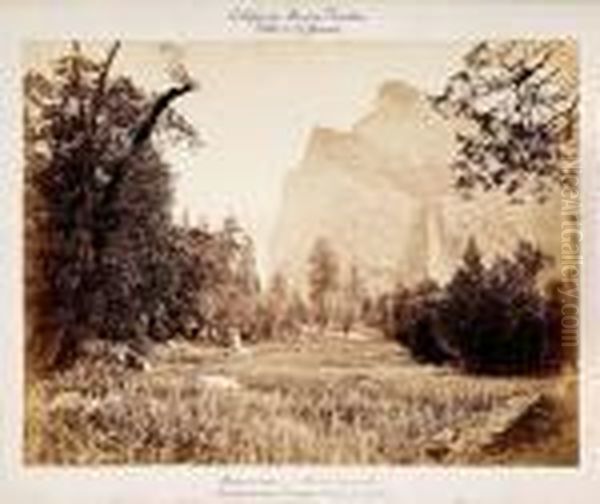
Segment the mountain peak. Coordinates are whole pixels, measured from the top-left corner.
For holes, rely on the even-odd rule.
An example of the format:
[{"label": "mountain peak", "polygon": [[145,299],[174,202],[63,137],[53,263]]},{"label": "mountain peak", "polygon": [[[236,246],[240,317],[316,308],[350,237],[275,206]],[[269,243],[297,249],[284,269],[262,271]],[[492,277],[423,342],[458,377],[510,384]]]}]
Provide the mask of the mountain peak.
[{"label": "mountain peak", "polygon": [[377,101],[379,106],[405,106],[414,104],[420,99],[422,95],[417,88],[401,80],[391,80],[383,83],[379,88],[377,96]]}]

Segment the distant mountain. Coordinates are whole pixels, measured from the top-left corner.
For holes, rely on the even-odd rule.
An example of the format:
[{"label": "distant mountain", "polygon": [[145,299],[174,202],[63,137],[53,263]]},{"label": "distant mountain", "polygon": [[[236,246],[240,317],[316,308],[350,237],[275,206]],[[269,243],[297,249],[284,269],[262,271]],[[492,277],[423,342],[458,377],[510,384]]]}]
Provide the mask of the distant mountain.
[{"label": "distant mountain", "polygon": [[510,205],[503,194],[482,195],[466,202],[451,187],[450,161],[454,147],[454,127],[433,110],[425,94],[404,82],[392,81],[381,85],[372,112],[357,122],[349,132],[317,127],[313,131],[300,164],[289,173],[284,183],[282,204],[272,243],[272,259],[276,269],[286,272],[295,283],[301,286],[305,283],[308,256],[315,240],[321,236],[328,238],[345,265],[356,264],[372,288],[385,288],[399,281],[412,285],[428,276],[440,281],[446,280],[455,268],[469,237],[474,235],[487,258],[510,252],[519,238],[531,239],[558,258],[560,201],[557,197],[545,204]]}]

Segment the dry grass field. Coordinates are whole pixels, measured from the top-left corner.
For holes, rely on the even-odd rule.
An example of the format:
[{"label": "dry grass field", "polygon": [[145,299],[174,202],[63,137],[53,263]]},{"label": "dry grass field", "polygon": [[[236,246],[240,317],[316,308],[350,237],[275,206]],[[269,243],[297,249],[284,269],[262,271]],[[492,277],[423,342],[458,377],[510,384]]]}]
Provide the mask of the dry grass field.
[{"label": "dry grass field", "polygon": [[377,337],[343,337],[331,334],[292,343],[263,343],[237,351],[182,342],[155,347],[146,370],[135,371],[102,362],[83,362],[62,375],[27,386],[25,457],[27,464],[222,463],[295,464],[575,464],[577,460],[576,380],[567,376],[547,378],[493,378],[464,376],[452,369],[417,365],[396,344]]}]

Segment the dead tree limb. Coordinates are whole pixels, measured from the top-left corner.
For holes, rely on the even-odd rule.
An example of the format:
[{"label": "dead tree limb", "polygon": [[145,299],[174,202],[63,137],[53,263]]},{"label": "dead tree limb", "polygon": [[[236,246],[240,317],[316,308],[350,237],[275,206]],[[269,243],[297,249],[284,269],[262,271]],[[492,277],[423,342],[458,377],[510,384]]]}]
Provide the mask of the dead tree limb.
[{"label": "dead tree limb", "polygon": [[92,117],[96,118],[97,112],[101,102],[105,94],[107,80],[111,67],[121,46],[120,41],[115,41],[108,52],[104,63],[101,68],[92,102]]},{"label": "dead tree limb", "polygon": [[147,115],[133,131],[132,136],[131,147],[135,149],[148,139],[157,122],[159,117],[168,106],[172,102],[179,97],[193,90],[195,85],[191,83],[185,83],[180,86],[173,87],[158,97]]},{"label": "dead tree limb", "polygon": [[161,115],[173,101],[193,90],[196,87],[191,83],[185,83],[185,84],[171,88],[159,96],[152,106],[149,112],[132,130],[130,135],[131,139],[123,154],[118,157],[111,171],[112,175],[110,180],[106,186],[104,193],[104,203],[107,204],[115,198],[118,188],[125,174],[125,166],[127,162],[150,137]]}]

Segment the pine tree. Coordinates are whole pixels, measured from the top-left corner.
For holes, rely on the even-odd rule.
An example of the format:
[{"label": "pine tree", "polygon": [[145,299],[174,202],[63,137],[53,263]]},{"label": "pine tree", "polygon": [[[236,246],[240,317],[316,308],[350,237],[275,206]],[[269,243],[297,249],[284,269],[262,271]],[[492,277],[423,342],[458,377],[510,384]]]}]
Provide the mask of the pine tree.
[{"label": "pine tree", "polygon": [[322,327],[326,326],[330,322],[333,311],[333,298],[338,287],[338,283],[339,267],[337,258],[328,241],[324,238],[319,238],[315,242],[311,253],[309,257],[309,269],[308,273],[309,293],[314,319],[317,324]]},{"label": "pine tree", "polygon": [[341,318],[342,330],[347,334],[358,320],[360,318],[362,305],[365,298],[365,286],[357,265],[352,263],[347,274],[347,278],[342,289],[342,298],[341,307],[342,311]]}]

